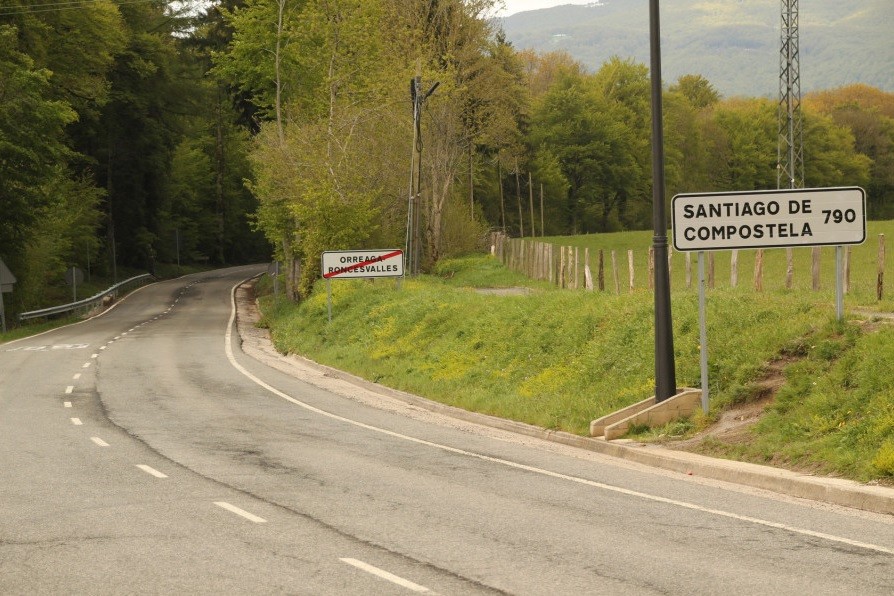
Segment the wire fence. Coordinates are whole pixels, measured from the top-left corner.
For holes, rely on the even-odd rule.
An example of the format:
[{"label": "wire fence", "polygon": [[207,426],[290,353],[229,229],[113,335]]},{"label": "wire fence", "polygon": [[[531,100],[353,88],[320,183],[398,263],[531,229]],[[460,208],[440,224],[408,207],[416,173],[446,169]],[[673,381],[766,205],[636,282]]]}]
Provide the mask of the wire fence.
[{"label": "wire fence", "polygon": [[[654,276],[654,256],[652,248],[644,249],[608,250],[555,244],[528,238],[511,238],[497,231],[491,238],[491,253],[507,267],[532,279],[546,281],[561,288],[620,293],[652,288]],[[706,260],[706,284],[710,289],[716,286],[743,287],[748,284],[757,292],[767,289],[809,289],[815,291],[832,288],[835,280],[833,267],[835,247],[808,247],[794,249],[730,250],[708,252]],[[868,299],[872,293],[878,302],[885,298],[885,270],[891,266],[886,262],[885,234],[878,234],[876,243],[869,241],[857,247],[847,246],[842,249],[842,274],[845,293],[858,292]],[[695,280],[692,253],[669,250],[668,261],[673,286],[692,288]]]}]

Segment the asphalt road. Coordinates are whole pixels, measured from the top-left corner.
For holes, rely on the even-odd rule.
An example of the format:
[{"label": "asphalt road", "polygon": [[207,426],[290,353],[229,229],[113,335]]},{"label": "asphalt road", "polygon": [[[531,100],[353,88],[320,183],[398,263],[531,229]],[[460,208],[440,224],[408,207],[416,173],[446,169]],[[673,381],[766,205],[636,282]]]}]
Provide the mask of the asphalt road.
[{"label": "asphalt road", "polygon": [[144,287],[99,318],[0,346],[0,594],[265,594],[399,594],[428,591],[443,594],[894,594],[894,518],[859,512],[644,468],[607,457],[463,423],[350,389],[334,392],[304,381],[282,364],[246,356],[234,331],[232,287],[260,269],[244,267],[192,276]]}]

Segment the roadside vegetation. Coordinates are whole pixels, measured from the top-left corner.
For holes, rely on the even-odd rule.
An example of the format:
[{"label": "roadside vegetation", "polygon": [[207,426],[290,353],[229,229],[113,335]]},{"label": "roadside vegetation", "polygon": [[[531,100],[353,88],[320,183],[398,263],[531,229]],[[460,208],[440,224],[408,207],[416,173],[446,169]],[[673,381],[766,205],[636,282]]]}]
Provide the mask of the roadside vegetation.
[{"label": "roadside vegetation", "polygon": [[[894,313],[894,261],[891,257],[891,240],[894,236],[894,220],[867,222],[867,235],[864,244],[850,246],[850,282],[846,300],[848,305]],[[627,292],[627,250],[632,250],[634,254],[637,287],[648,287],[648,250],[652,242],[652,230],[581,235],[545,237],[543,242],[589,250],[591,267],[595,279],[598,250],[603,250],[605,262],[605,283],[608,291],[613,291],[610,251],[615,250],[622,292]],[[764,250],[763,269],[763,287],[765,291],[785,290],[786,267],[786,253],[784,249]],[[812,293],[812,256],[810,247],[794,248],[794,269],[792,291]],[[835,247],[821,247],[820,266],[820,290],[830,300],[834,301],[835,277]],[[738,289],[751,292],[754,285],[754,269],[757,250],[740,250],[738,261]],[[730,289],[731,250],[714,252],[715,289]],[[671,284],[676,289],[686,288],[685,254],[672,251],[671,270]],[[877,298],[879,235],[886,237],[885,290],[881,302]],[[697,255],[691,252],[691,283],[693,292],[697,289]],[[707,263],[710,253],[706,253],[706,271]]]},{"label": "roadside vegetation", "polygon": [[[261,298],[263,321],[279,351],[299,354],[383,384],[452,405],[549,428],[587,435],[590,420],[653,394],[654,378],[651,291],[641,290],[618,296],[608,293],[559,290],[508,271],[490,256],[443,260],[432,274],[405,280],[399,290],[394,281],[342,280],[332,283],[332,323],[328,323],[325,283],[319,281],[312,295],[299,305],[269,295]],[[894,328],[879,322],[865,323],[856,318],[838,324],[828,293],[775,290],[757,293],[749,289],[718,288],[709,293],[708,321],[711,412],[676,426],[671,432],[686,436],[705,430],[727,408],[767,398],[761,381],[783,360],[785,384],[763,418],[744,440],[732,445],[706,442],[699,449],[713,454],[870,480],[894,476],[894,380],[889,372],[894,352]],[[673,292],[674,337],[678,387],[700,385],[697,298],[694,291],[679,289]],[[515,288],[501,293],[481,292],[486,288]]]}]

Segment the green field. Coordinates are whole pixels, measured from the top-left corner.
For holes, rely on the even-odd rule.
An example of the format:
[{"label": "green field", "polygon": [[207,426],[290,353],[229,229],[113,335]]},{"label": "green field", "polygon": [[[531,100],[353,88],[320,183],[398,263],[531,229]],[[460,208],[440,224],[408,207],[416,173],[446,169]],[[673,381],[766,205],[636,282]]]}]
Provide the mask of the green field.
[{"label": "green field", "polygon": [[[562,290],[508,271],[494,258],[478,256],[442,262],[434,274],[404,281],[400,290],[392,280],[333,281],[333,321],[327,324],[325,285],[321,281],[311,297],[298,306],[268,296],[261,299],[264,320],[277,347],[385,384],[452,405],[554,429],[586,434],[590,420],[651,395],[654,387],[652,296],[647,290],[621,294]],[[894,328],[853,313],[845,324],[836,323],[831,292],[731,289],[718,284],[708,299],[708,323],[711,412],[674,427],[673,434],[687,434],[707,428],[725,408],[755,400],[762,394],[761,383],[774,363],[784,359],[787,382],[750,440],[731,445],[709,444],[712,454],[815,470],[866,480],[894,477],[894,376],[889,372],[894,358]],[[699,386],[697,292],[676,286],[672,296],[677,386]],[[480,288],[528,288],[517,296],[481,293]],[[635,247],[645,235],[632,234],[613,237]]]}]

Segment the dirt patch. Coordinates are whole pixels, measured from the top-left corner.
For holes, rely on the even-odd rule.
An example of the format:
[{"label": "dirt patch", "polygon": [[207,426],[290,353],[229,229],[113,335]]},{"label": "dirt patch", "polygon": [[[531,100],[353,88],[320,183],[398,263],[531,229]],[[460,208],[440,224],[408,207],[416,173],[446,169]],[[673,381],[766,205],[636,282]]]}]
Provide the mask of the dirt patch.
[{"label": "dirt patch", "polygon": [[722,412],[718,420],[696,435],[683,440],[673,440],[663,443],[668,448],[705,453],[704,444],[709,438],[712,443],[719,442],[728,445],[734,445],[750,441],[750,430],[759,420],[769,405],[773,403],[776,395],[785,382],[784,373],[785,367],[797,360],[792,357],[783,357],[770,362],[763,377],[754,383],[755,390],[749,401],[731,407]]}]

